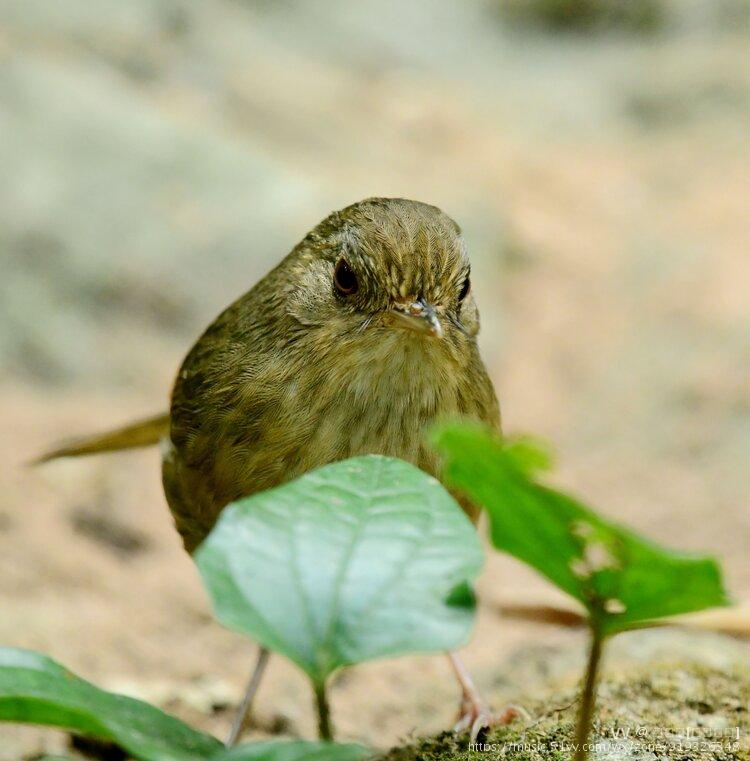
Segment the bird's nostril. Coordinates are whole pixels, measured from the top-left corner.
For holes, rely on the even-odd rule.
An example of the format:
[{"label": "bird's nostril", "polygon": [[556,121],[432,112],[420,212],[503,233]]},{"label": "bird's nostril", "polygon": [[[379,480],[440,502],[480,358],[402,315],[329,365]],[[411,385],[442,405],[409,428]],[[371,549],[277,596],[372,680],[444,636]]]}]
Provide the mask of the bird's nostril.
[{"label": "bird's nostril", "polygon": [[394,300],[393,308],[403,313],[413,316],[419,316],[425,311],[425,304],[423,300],[408,295],[402,299]]}]

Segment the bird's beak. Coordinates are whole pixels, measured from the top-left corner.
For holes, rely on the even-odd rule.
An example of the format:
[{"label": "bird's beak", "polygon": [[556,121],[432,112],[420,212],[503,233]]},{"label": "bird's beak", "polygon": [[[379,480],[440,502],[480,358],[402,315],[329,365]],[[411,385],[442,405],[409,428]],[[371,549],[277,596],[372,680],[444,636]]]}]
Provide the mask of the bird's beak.
[{"label": "bird's beak", "polygon": [[437,338],[441,338],[443,334],[442,326],[438,318],[434,306],[421,299],[411,302],[396,302],[390,312],[395,326],[414,331],[422,335]]}]

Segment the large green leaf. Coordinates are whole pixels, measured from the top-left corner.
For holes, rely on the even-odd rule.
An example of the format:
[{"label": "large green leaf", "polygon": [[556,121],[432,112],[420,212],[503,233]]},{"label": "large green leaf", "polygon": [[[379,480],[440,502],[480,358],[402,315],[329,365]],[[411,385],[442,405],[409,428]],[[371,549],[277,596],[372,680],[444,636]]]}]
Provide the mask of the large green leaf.
[{"label": "large green leaf", "polygon": [[372,752],[368,749],[356,744],[339,744],[324,742],[288,741],[270,741],[244,745],[224,752],[212,758],[211,761],[360,761],[372,757]]},{"label": "large green leaf", "polygon": [[218,753],[224,747],[217,739],[194,730],[151,705],[134,699],[106,692],[79,678],[52,660],[35,652],[9,648],[0,648],[0,720],[49,725],[114,742],[142,761],[197,761]]},{"label": "large green leaf", "polygon": [[712,558],[690,556],[661,548],[629,530],[603,519],[575,499],[539,483],[535,475],[546,466],[548,458],[529,442],[504,442],[486,429],[471,424],[443,426],[435,435],[436,444],[445,457],[444,480],[462,491],[490,514],[492,544],[532,566],[587,607],[594,621],[605,634],[641,625],[654,619],[727,604],[717,563]]},{"label": "large green leaf", "polygon": [[466,588],[482,565],[482,553],[474,527],[438,481],[403,461],[377,456],[366,456],[326,466],[280,487],[247,498],[225,508],[215,528],[195,555],[220,621],[295,661],[319,685],[338,667],[379,657],[414,652],[452,649],[466,640],[473,624],[474,602]]}]

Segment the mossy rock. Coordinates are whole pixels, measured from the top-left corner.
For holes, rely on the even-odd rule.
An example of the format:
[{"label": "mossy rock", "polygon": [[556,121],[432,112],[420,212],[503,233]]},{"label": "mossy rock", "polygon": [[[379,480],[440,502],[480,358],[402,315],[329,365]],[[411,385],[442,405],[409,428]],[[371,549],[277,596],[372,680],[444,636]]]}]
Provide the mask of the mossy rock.
[{"label": "mossy rock", "polygon": [[[662,663],[617,674],[608,674],[600,688],[594,731],[591,738],[596,747],[590,758],[597,761],[750,761],[750,666],[739,665],[724,669],[691,664]],[[506,727],[495,728],[479,738],[475,747],[470,746],[469,738],[446,732],[436,737],[418,740],[413,745],[392,749],[381,761],[458,761],[500,759],[511,761],[566,761],[572,757],[577,704],[577,690],[550,693],[533,704],[525,703],[533,719],[518,720]]]}]

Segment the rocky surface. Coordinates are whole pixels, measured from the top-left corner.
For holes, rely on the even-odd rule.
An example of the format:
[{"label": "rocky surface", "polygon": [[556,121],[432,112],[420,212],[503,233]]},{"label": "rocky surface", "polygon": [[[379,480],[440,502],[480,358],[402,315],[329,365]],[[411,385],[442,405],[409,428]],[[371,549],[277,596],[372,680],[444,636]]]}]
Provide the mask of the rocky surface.
[{"label": "rocky surface", "polygon": [[[599,690],[594,728],[590,738],[592,761],[745,761],[750,758],[750,661],[730,643],[714,638],[677,637],[677,646],[669,653],[662,635],[639,634],[640,641],[619,648],[606,669]],[[556,689],[539,687],[527,693],[522,702],[530,717],[516,719],[510,726],[495,728],[481,734],[473,745],[468,737],[445,732],[433,738],[420,738],[403,747],[394,748],[382,757],[383,761],[467,761],[471,759],[507,759],[511,761],[556,761],[571,758],[575,748],[575,732],[579,691],[563,683]],[[653,650],[644,660],[642,649]]]},{"label": "rocky surface", "polygon": [[[750,758],[750,674],[747,667],[726,671],[675,662],[650,666],[642,670],[608,677],[600,689],[597,720],[589,741],[591,758],[600,761],[703,761],[738,761]],[[511,726],[494,729],[482,735],[472,744],[468,737],[446,732],[434,738],[419,740],[409,746],[394,749],[381,758],[385,761],[462,761],[499,758],[518,761],[545,761],[571,758],[575,748],[576,692],[553,693],[532,704],[534,719],[529,722],[517,719]]]}]

